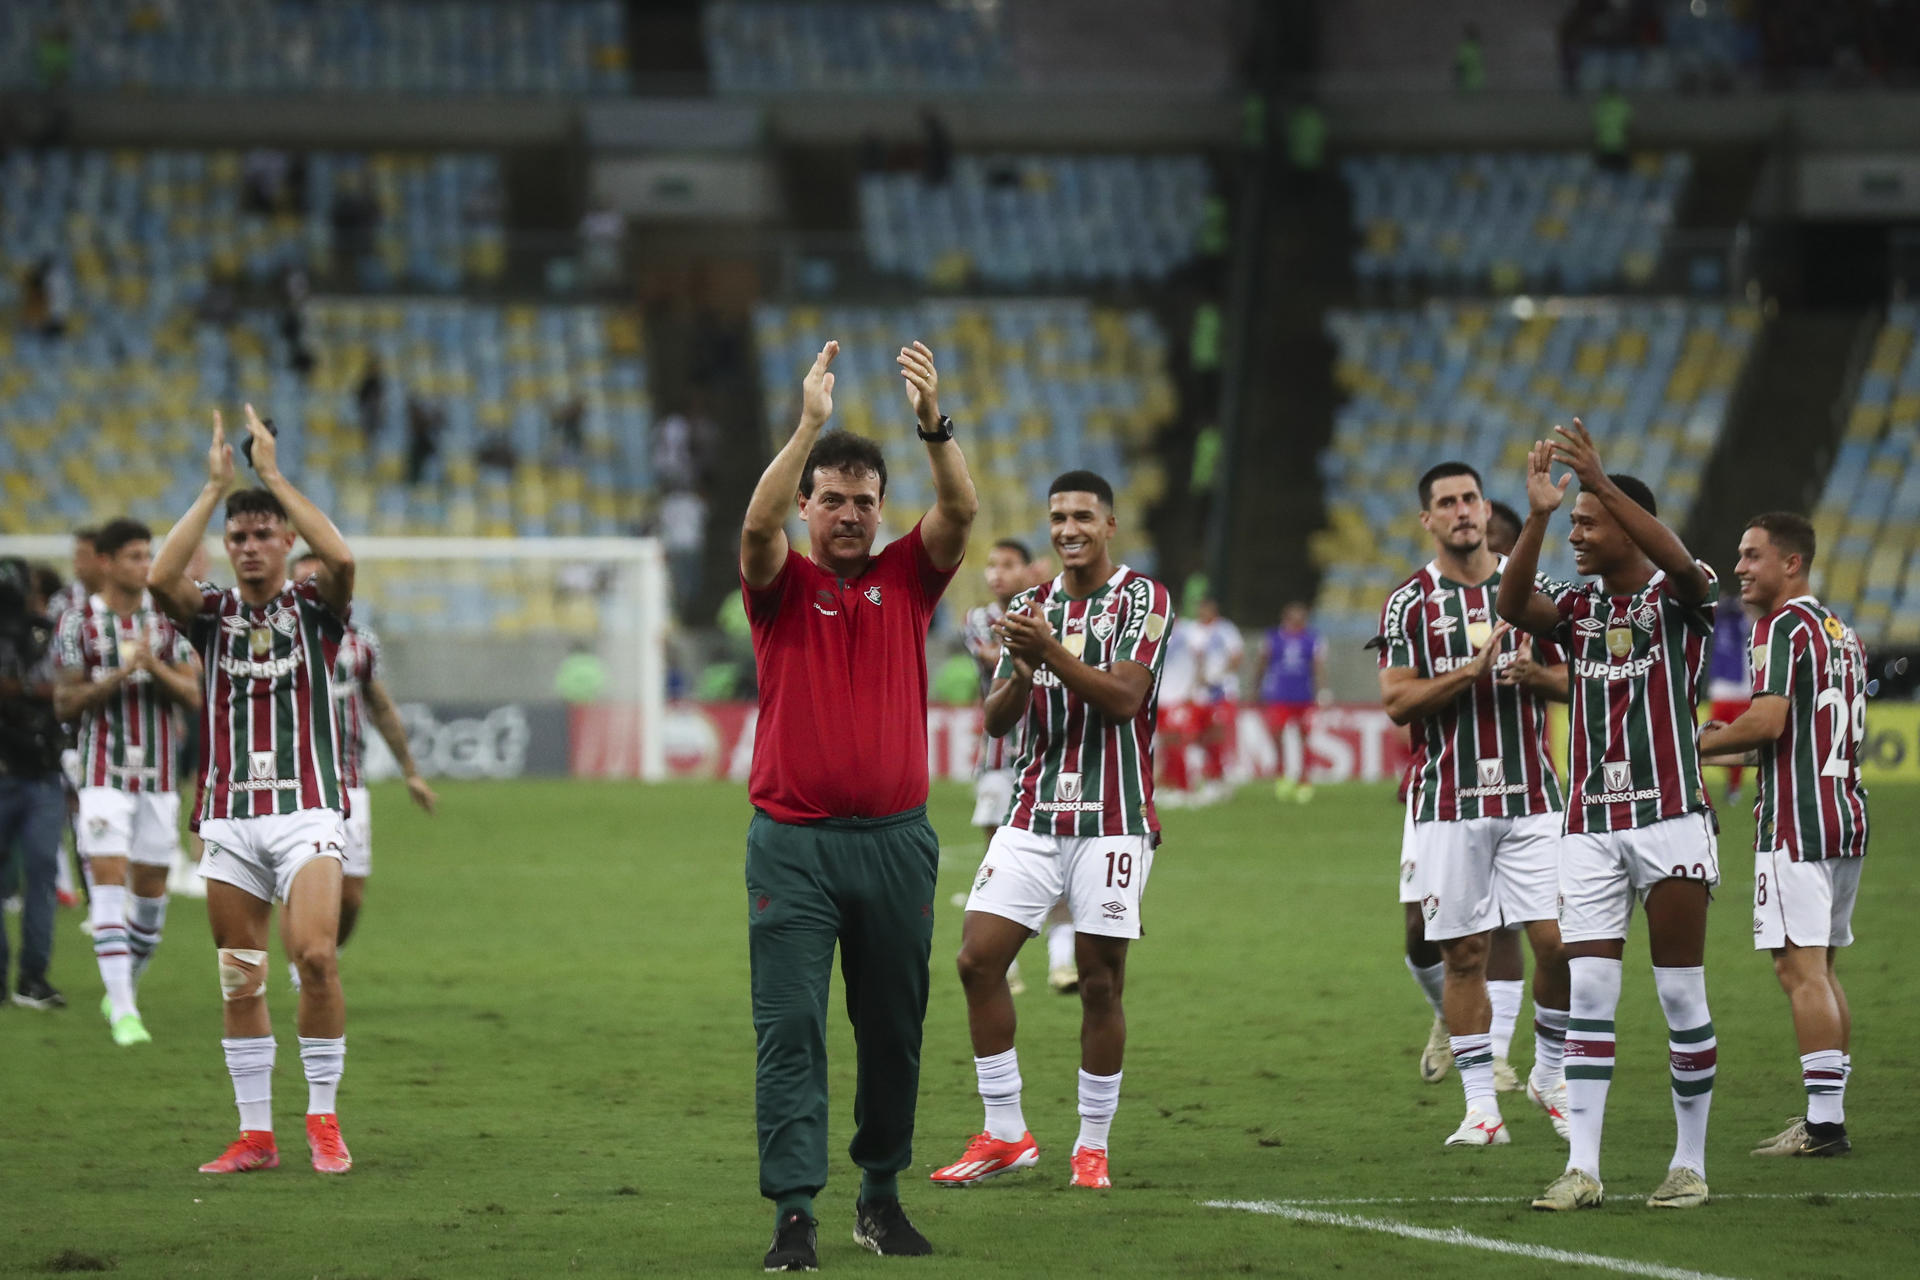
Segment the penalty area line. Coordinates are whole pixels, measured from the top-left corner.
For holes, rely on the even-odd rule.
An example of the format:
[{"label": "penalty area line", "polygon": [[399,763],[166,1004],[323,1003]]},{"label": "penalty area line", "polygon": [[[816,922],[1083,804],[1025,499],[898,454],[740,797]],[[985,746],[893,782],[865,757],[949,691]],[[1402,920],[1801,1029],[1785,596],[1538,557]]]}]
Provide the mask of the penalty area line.
[{"label": "penalty area line", "polygon": [[1221,1208],[1284,1218],[1300,1222],[1370,1231],[1417,1241],[1463,1247],[1546,1262],[1592,1267],[1657,1280],[1730,1280],[1734,1278],[1664,1264],[1510,1241],[1472,1234],[1458,1227],[1428,1228],[1391,1220],[1329,1211],[1274,1201],[1215,1201],[1203,1202],[1204,1207]]}]

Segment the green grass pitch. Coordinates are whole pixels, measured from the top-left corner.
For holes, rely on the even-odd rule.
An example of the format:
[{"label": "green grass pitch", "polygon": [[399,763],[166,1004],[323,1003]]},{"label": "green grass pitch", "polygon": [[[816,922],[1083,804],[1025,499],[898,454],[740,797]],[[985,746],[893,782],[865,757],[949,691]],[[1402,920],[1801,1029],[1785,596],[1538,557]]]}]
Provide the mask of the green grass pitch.
[{"label": "green grass pitch", "polygon": [[[961,916],[948,899],[968,885],[980,850],[963,787],[938,787],[933,809],[945,846],[915,1167],[903,1178],[907,1207],[938,1250],[931,1260],[877,1260],[851,1243],[851,1043],[838,1013],[832,1028],[835,1174],[820,1201],[822,1269],[861,1274],[1524,1276],[1600,1270],[1361,1229],[1205,1207],[1208,1200],[1410,1199],[1329,1211],[1712,1276],[1913,1276],[1920,1266],[1920,1026],[1900,920],[1920,893],[1912,841],[1920,789],[1882,788],[1873,798],[1876,841],[1843,970],[1857,1024],[1849,1116],[1858,1151],[1843,1162],[1760,1161],[1745,1153],[1803,1107],[1785,1001],[1749,940],[1750,816],[1728,814],[1708,982],[1721,1051],[1707,1173],[1720,1202],[1683,1214],[1643,1208],[1672,1148],[1664,1034],[1643,941],[1630,944],[1605,1154],[1608,1206],[1568,1218],[1530,1213],[1525,1201],[1560,1170],[1565,1151],[1538,1112],[1508,1096],[1513,1145],[1476,1154],[1441,1149],[1462,1108],[1456,1078],[1425,1087],[1414,1069],[1428,1016],[1403,968],[1393,890],[1401,818],[1386,787],[1323,788],[1311,806],[1282,806],[1258,788],[1217,809],[1173,813],[1146,899],[1149,937],[1134,949],[1127,995],[1131,1040],[1108,1194],[1067,1191],[1066,1151],[1074,1133],[1077,1006],[1035,985],[1019,1002],[1027,1116],[1044,1149],[1040,1168],[967,1192],[937,1192],[924,1181],[981,1123],[953,963]],[[331,1180],[306,1167],[292,1002],[277,958],[270,993],[280,1045],[275,1108],[285,1164],[270,1174],[209,1179],[193,1171],[228,1141],[236,1120],[220,1055],[216,974],[200,904],[179,899],[141,1000],[154,1044],[116,1050],[95,1008],[100,986],[74,911],[60,914],[54,975],[73,1001],[64,1013],[0,1012],[0,1274],[37,1275],[101,1265],[122,1276],[450,1277],[757,1273],[772,1217],[756,1190],[741,850],[748,809],[739,787],[522,783],[447,785],[441,817],[428,821],[391,785],[376,794],[377,868],[360,934],[343,958],[350,1053],[340,1106],[357,1169]],[[1524,1021],[1514,1057],[1532,1056]]]}]

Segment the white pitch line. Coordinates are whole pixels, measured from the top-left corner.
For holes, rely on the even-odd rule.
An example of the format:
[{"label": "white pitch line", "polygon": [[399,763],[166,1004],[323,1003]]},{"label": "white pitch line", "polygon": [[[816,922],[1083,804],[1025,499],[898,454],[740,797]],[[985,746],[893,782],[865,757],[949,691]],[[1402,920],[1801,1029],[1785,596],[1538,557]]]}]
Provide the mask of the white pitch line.
[{"label": "white pitch line", "polygon": [[1227,1208],[1290,1219],[1295,1221],[1373,1231],[1409,1239],[1469,1248],[1555,1263],[1587,1266],[1658,1280],[1730,1280],[1734,1278],[1662,1264],[1502,1240],[1469,1233],[1459,1228],[1426,1228],[1391,1220],[1323,1211],[1272,1201],[1207,1201],[1206,1207]]},{"label": "white pitch line", "polygon": [[[1357,1197],[1353,1198],[1289,1198],[1278,1203],[1300,1207],[1351,1207],[1419,1205],[1518,1204],[1529,1199],[1524,1195],[1502,1196]],[[1828,1200],[1903,1200],[1920,1199],[1920,1191],[1866,1191],[1832,1192],[1811,1190],[1797,1193],[1712,1193],[1712,1201],[1793,1201],[1819,1197]],[[1237,1206],[1247,1202],[1207,1202],[1214,1207]]]}]

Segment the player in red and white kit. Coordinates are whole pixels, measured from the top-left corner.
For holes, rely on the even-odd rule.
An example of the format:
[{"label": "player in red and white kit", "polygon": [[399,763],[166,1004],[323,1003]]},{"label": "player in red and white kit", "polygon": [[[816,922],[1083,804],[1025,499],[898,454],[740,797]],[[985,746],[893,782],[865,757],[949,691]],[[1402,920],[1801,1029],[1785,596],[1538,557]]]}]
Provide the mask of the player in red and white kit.
[{"label": "player in red and white kit", "polygon": [[[225,1054],[240,1115],[240,1137],[202,1173],[246,1172],[278,1165],[271,1115],[271,1080],[276,1049],[265,996],[272,903],[281,901],[283,945],[302,973],[298,1021],[302,1062],[308,1082],[307,1134],[313,1165],[320,1172],[344,1173],[352,1164],[337,1121],[335,1099],[345,1057],[344,1012],[336,961],[347,799],[340,757],[340,730],[331,693],[333,667],[345,630],[356,570],[352,553],[337,529],[278,469],[274,437],[249,406],[245,409],[254,467],[265,488],[236,491],[226,501],[225,546],[238,585],[228,590],[188,579],[186,565],[234,476],[233,453],[216,412],[205,487],[173,530],[154,563],[147,583],[158,605],[189,634],[206,670],[200,825],[209,914],[224,1004]],[[285,574],[296,537],[304,537],[326,569],[321,577],[294,583]]]},{"label": "player in red and white kit", "polygon": [[[345,822],[346,844],[343,860],[342,901],[336,945],[344,949],[357,923],[371,870],[371,801],[364,774],[366,729],[370,723],[379,732],[400,768],[411,799],[431,817],[438,797],[419,773],[399,712],[380,676],[380,646],[376,632],[362,621],[349,622],[334,665],[332,692],[341,729],[342,774],[349,801]],[[301,556],[293,571],[296,582],[320,576],[325,567],[316,555]],[[290,979],[295,991],[301,984],[298,965],[289,963]]]},{"label": "player in red and white kit", "polygon": [[1019,788],[1007,823],[998,830],[969,897],[958,961],[986,1124],[959,1159],[930,1175],[939,1186],[964,1186],[1038,1163],[1038,1147],[1024,1120],[1015,1039],[1016,1012],[1004,977],[1014,956],[1064,894],[1074,921],[1083,1013],[1078,1097],[1081,1128],[1073,1149],[1071,1186],[1109,1187],[1108,1138],[1120,1091],[1126,1032],[1122,995],[1129,941],[1141,936],[1141,903],[1160,832],[1153,791],[1155,690],[1173,610],[1165,586],[1110,559],[1109,546],[1116,529],[1111,486],[1095,473],[1074,470],[1055,479],[1048,495],[1052,541],[1063,568],[1058,578],[1015,599],[1001,628],[1004,650],[986,706],[986,731],[1000,736],[1020,727]]},{"label": "player in red and white kit", "polygon": [[91,544],[102,569],[99,589],[62,612],[56,645],[55,709],[62,720],[78,725],[76,764],[78,787],[77,853],[88,862],[92,886],[89,913],[92,941],[105,992],[101,1006],[116,1044],[126,1046],[151,1041],[137,1008],[136,987],[161,939],[168,902],[166,881],[179,845],[179,794],[175,776],[173,707],[198,712],[202,696],[190,650],[171,621],[157,611],[144,589],[151,561],[151,532],[138,521],[120,517],[95,530]]},{"label": "player in red and white kit", "polygon": [[1838,950],[1853,943],[1851,924],[1868,838],[1867,794],[1860,777],[1860,753],[1866,726],[1866,657],[1855,632],[1811,593],[1808,577],[1816,548],[1813,526],[1797,513],[1770,513],[1753,518],[1742,536],[1737,570],[1743,602],[1760,616],[1754,628],[1752,703],[1732,724],[1709,723],[1699,734],[1702,756],[1734,756],[1757,751],[1756,852],[1754,900],[1754,946],[1771,952],[1776,973],[1789,1001],[1798,1043],[1807,1111],[1752,1154],[1771,1156],[1837,1156],[1852,1150],[1845,1128],[1844,1093],[1850,1072],[1851,1011],[1834,967]]},{"label": "player in red and white kit", "polygon": [[[1533,1203],[1538,1210],[1564,1211],[1600,1206],[1599,1153],[1615,1051],[1615,1026],[1626,934],[1636,898],[1645,906],[1656,990],[1669,1027],[1670,1081],[1678,1137],[1667,1177],[1648,1199],[1649,1207],[1690,1208],[1708,1203],[1704,1146],[1718,1056],[1703,970],[1709,891],[1719,878],[1714,818],[1703,784],[1695,739],[1698,693],[1719,585],[1713,574],[1655,514],[1653,493],[1636,477],[1606,474],[1591,436],[1577,418],[1571,431],[1556,426],[1556,442],[1535,444],[1528,461],[1529,516],[1501,581],[1496,605],[1503,620],[1567,649],[1571,674],[1569,798],[1561,857],[1561,931],[1569,959],[1572,1001],[1565,1050],[1571,1148],[1566,1169]],[[1569,540],[1583,583],[1534,579],[1546,527],[1575,476],[1582,486],[1572,510]],[[1553,480],[1555,462],[1574,474]]]},{"label": "player in red and white kit", "polygon": [[1225,799],[1230,794],[1226,779],[1226,758],[1231,722],[1240,695],[1241,667],[1245,657],[1245,640],[1239,628],[1221,614],[1216,600],[1203,594],[1196,604],[1192,623],[1197,671],[1192,695],[1197,736],[1202,755],[1200,802],[1210,804]]}]

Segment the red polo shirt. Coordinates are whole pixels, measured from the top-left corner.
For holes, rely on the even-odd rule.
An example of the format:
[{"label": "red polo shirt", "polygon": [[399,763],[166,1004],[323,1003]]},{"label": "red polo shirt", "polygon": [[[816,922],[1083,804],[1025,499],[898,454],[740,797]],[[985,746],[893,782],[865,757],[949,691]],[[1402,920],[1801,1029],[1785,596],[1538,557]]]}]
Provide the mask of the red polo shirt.
[{"label": "red polo shirt", "polygon": [[917,526],[885,547],[857,578],[841,579],[791,548],[780,574],[764,589],[742,586],[758,669],[758,716],[750,784],[751,803],[783,823],[886,816],[922,806],[928,797],[926,635],[933,609],[955,573],[934,567]]}]

